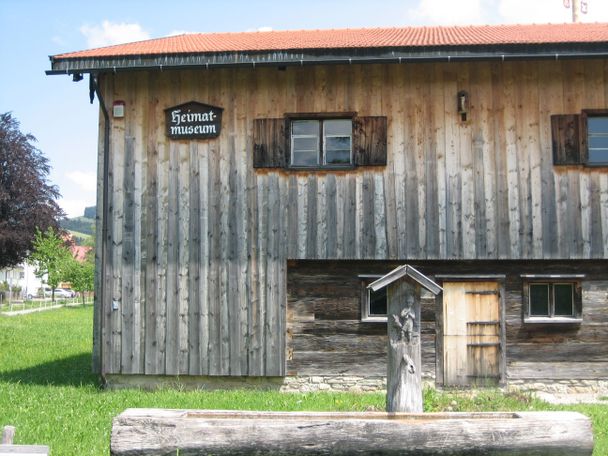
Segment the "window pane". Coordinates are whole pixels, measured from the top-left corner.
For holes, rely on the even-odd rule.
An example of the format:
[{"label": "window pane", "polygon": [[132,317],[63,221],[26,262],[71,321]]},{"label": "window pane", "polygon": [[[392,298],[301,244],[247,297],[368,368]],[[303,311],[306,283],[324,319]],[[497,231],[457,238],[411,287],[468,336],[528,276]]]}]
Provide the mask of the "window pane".
[{"label": "window pane", "polygon": [[352,132],[352,123],[351,119],[337,119],[333,120],[324,120],[324,135],[344,135],[351,136]]},{"label": "window pane", "polygon": [[608,149],[608,135],[602,135],[600,136],[590,136],[589,139],[589,148],[594,149]]},{"label": "window pane", "polygon": [[387,312],[387,302],[386,287],[375,292],[369,289],[369,316],[386,316]]},{"label": "window pane", "polygon": [[530,284],[529,287],[530,313],[531,316],[549,316],[549,284]]},{"label": "window pane", "polygon": [[300,120],[296,121],[292,121],[292,135],[312,135],[319,136],[319,121],[311,120]]},{"label": "window pane", "polygon": [[350,151],[351,147],[351,138],[342,136],[335,136],[333,137],[326,137],[325,146],[327,150],[346,150]]},{"label": "window pane", "polygon": [[608,117],[587,117],[588,134],[599,133],[608,133]]},{"label": "window pane", "polygon": [[554,314],[557,316],[570,316],[574,315],[573,308],[573,284],[554,284],[554,300],[555,310]]},{"label": "window pane", "polygon": [[316,137],[293,137],[293,152],[302,151],[312,151],[316,152],[318,145],[318,141]]},{"label": "window pane", "polygon": [[350,154],[350,150],[336,150],[332,151],[328,150],[325,157],[326,164],[350,164],[351,162]]},{"label": "window pane", "polygon": [[318,155],[316,151],[293,151],[292,154],[292,165],[299,166],[313,166],[318,165]]},{"label": "window pane", "polygon": [[588,154],[588,163],[594,164],[604,163],[608,163],[608,150],[596,149],[589,149]]}]

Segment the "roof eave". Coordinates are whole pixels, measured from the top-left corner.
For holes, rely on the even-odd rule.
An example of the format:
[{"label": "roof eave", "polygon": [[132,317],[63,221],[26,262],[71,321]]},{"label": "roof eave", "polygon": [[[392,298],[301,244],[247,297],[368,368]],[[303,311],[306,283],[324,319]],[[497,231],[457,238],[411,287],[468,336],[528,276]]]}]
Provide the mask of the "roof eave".
[{"label": "roof eave", "polygon": [[372,63],[442,62],[488,60],[547,60],[604,58],[608,57],[608,43],[559,43],[558,44],[524,45],[427,47],[389,48],[350,48],[266,51],[180,54],[138,55],[105,57],[65,58],[50,57],[52,70],[45,72],[50,75],[55,74],[90,73],[158,69],[156,70],[190,68],[277,66]]}]

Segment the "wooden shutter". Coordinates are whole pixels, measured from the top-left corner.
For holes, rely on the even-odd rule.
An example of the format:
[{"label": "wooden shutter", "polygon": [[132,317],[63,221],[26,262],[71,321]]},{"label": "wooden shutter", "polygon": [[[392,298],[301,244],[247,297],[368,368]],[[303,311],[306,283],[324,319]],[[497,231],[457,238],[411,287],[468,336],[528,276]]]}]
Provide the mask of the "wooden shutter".
[{"label": "wooden shutter", "polygon": [[553,165],[574,165],[582,163],[582,157],[583,143],[580,114],[567,114],[565,115],[551,115],[551,122],[552,141],[553,155]]},{"label": "wooden shutter", "polygon": [[354,123],[353,128],[354,133],[353,148],[354,164],[360,166],[379,166],[387,164],[387,117],[383,116],[367,116],[365,117],[358,117],[353,120]]},{"label": "wooden shutter", "polygon": [[254,168],[281,168],[286,166],[286,150],[285,118],[265,118],[263,119],[255,119],[253,131],[254,147],[253,164]]}]

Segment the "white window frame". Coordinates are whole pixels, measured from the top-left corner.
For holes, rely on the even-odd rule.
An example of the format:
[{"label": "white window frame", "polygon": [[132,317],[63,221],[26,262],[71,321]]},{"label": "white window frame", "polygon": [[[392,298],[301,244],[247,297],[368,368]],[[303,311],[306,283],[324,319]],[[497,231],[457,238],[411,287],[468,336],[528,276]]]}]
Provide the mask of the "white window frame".
[{"label": "white window frame", "polygon": [[[523,298],[522,302],[524,323],[536,324],[540,323],[545,324],[577,324],[582,322],[582,286],[581,281],[586,276],[582,275],[543,275],[525,274],[520,276],[523,280]],[[531,315],[531,296],[530,287],[535,285],[545,285],[549,287],[548,300],[549,315]],[[572,285],[572,315],[555,315],[555,285]]]},{"label": "white window frame", "polygon": [[[360,282],[361,292],[360,304],[361,304],[361,322],[386,323],[387,321],[387,315],[371,314],[370,311],[370,295],[373,291],[367,288],[368,285],[377,279],[384,276],[380,274],[362,274],[358,276]],[[385,286],[380,292],[387,293],[387,288]]]},{"label": "white window frame", "polygon": [[[332,169],[351,168],[354,166],[353,143],[354,136],[352,131],[353,121],[352,117],[346,117],[332,116],[324,117],[304,117],[300,118],[296,117],[290,117],[290,141],[289,162],[291,168],[315,169],[322,168]],[[351,131],[349,136],[350,140],[350,145],[349,162],[336,164],[332,163],[327,164],[326,151],[326,141],[327,137],[345,137],[348,135],[327,135],[325,131],[325,122],[334,120],[343,120],[351,122]],[[295,149],[294,148],[294,139],[299,138],[317,138],[316,156],[316,164],[312,165],[308,165],[294,164]],[[293,130],[293,123],[299,121],[304,121],[317,122],[318,126],[318,135],[294,135]]]}]

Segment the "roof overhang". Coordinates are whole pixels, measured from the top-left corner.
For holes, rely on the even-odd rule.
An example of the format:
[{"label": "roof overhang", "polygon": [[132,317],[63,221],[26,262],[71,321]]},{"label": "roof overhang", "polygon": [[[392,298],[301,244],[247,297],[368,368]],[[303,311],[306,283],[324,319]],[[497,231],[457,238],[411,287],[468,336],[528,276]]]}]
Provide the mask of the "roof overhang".
[{"label": "roof overhang", "polygon": [[389,285],[402,278],[408,278],[426,289],[436,295],[440,294],[443,290],[441,286],[440,286],[431,279],[420,272],[416,269],[409,265],[405,264],[394,269],[384,276],[369,284],[367,288],[376,291]]},{"label": "roof overhang", "polygon": [[131,55],[107,57],[67,58],[51,57],[51,70],[46,71],[47,75],[60,74],[115,72],[122,71],[183,69],[193,68],[202,69],[225,67],[286,66],[391,63],[450,62],[477,61],[551,60],[608,58],[608,43],[595,43],[570,43],[486,46],[455,46],[380,48],[350,48],[240,52],[200,53],[185,54]]}]

